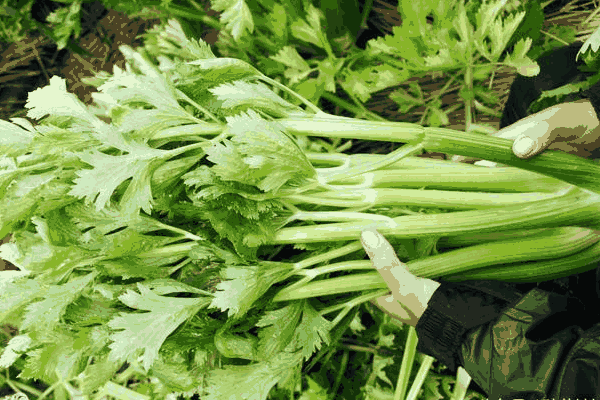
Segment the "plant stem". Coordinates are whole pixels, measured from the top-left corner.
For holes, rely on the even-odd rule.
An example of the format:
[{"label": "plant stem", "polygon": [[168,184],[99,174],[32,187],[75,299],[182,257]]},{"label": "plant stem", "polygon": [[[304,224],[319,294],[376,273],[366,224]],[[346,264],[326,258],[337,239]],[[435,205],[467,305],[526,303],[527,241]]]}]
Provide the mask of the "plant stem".
[{"label": "plant stem", "polygon": [[419,188],[467,191],[478,191],[508,193],[538,192],[553,193],[571,186],[565,182],[546,176],[516,168],[492,168],[477,167],[473,170],[446,168],[442,165],[438,170],[434,165],[428,168],[410,169],[392,169],[367,172],[357,177],[329,183],[331,189],[343,189],[345,184],[348,189],[385,188]]},{"label": "plant stem", "polygon": [[398,227],[392,227],[384,223],[355,222],[347,223],[324,224],[302,227],[283,228],[277,232],[269,244],[286,244],[341,241],[346,240],[358,240],[362,231],[371,227],[376,228],[381,234],[404,238],[413,238],[443,236],[453,236],[471,233],[488,233],[504,231],[566,226],[577,226],[595,228],[600,225],[600,195],[582,189],[572,188],[568,193],[561,196],[529,203],[512,205],[485,210],[464,211],[436,214],[399,216],[393,219]]},{"label": "plant stem", "polygon": [[406,400],[416,400],[420,390],[431,367],[435,358],[427,355],[422,355],[423,360],[422,361],[419,370],[415,379],[408,394],[407,395]]},{"label": "plant stem", "polygon": [[394,396],[394,400],[404,400],[414,361],[418,340],[415,327],[409,326],[408,336],[405,344],[403,357],[396,389]]},{"label": "plant stem", "polygon": [[[365,189],[343,190],[319,193],[312,195],[304,195],[290,196],[285,199],[293,204],[304,203],[326,206],[347,207],[413,206],[434,207],[462,210],[488,209],[510,205],[526,203],[560,197],[560,194],[540,193],[501,193],[471,192],[380,188],[382,189]],[[325,212],[300,212],[293,216],[295,220],[332,221],[355,220],[393,222],[391,218],[374,214],[337,211]]]},{"label": "plant stem", "polygon": [[464,398],[471,380],[470,376],[465,369],[459,366],[457,372],[456,379],[452,395],[451,400],[463,400]]},{"label": "plant stem", "polygon": [[418,153],[420,154],[423,149],[422,143],[419,143],[413,146],[410,145],[404,146],[394,151],[378,160],[375,160],[369,164],[350,167],[344,170],[324,171],[318,176],[318,180],[321,185],[328,188],[328,183],[344,178],[350,178],[394,164],[404,158]]},{"label": "plant stem", "polygon": [[343,303],[329,307],[320,311],[319,314],[323,316],[335,311],[346,308],[348,310],[355,306],[374,299],[389,293],[389,288],[385,287],[387,288],[378,290],[368,292],[368,293],[353,299],[349,302]]},{"label": "plant stem", "polygon": [[294,264],[294,268],[298,270],[304,269],[322,262],[324,262],[347,255],[359,250],[364,249],[360,241],[356,241],[345,246],[331,251],[308,258],[302,261],[298,262]]},{"label": "plant stem", "polygon": [[320,115],[306,116],[294,116],[277,120],[289,133],[302,136],[315,136],[409,143],[423,143],[424,149],[478,158],[523,169],[540,173],[600,193],[600,167],[592,161],[559,151],[547,150],[527,160],[521,159],[514,155],[512,148],[513,140],[443,128],[426,128],[412,123],[367,121],[328,115],[322,112]]},{"label": "plant stem", "polygon": [[335,104],[355,114],[357,118],[364,116],[366,118],[377,121],[387,121],[386,119],[366,109],[361,108],[351,104],[330,93],[325,91],[322,95],[322,97]]}]

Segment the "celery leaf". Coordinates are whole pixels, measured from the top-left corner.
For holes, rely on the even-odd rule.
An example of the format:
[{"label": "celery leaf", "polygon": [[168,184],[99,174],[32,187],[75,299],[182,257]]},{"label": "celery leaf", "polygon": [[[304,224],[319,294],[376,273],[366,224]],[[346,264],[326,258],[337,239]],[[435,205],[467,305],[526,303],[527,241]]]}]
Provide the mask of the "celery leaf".
[{"label": "celery leaf", "polygon": [[307,360],[312,356],[315,351],[321,349],[323,342],[328,346],[331,342],[330,332],[333,327],[333,324],[322,316],[306,301],[304,304],[301,323],[298,326],[294,334],[294,343],[302,349],[302,354],[304,359]]},{"label": "celery leaf", "polygon": [[220,18],[220,22],[224,24],[236,41],[239,40],[242,35],[244,35],[246,29],[249,33],[253,33],[254,27],[253,16],[245,0],[216,0],[212,2],[212,8],[216,11],[223,11]]},{"label": "celery leaf", "polygon": [[217,285],[217,290],[213,295],[214,297],[209,308],[218,308],[222,311],[228,311],[228,317],[240,318],[244,316],[255,302],[274,284],[287,278],[294,268],[290,264],[270,262],[260,262],[256,265],[246,266],[229,266],[221,271],[222,282]]},{"label": "celery leaf", "polygon": [[273,311],[267,311],[263,317],[259,321],[256,326],[263,328],[259,332],[258,355],[263,360],[267,360],[271,359],[278,353],[282,351],[289,345],[292,340],[302,312],[303,306],[303,302],[295,302],[284,307]]},{"label": "celery leaf", "polygon": [[160,296],[142,284],[138,283],[139,294],[130,290],[119,297],[120,301],[133,309],[150,311],[146,313],[120,313],[120,316],[113,318],[108,324],[112,329],[121,331],[111,334],[112,343],[109,345],[111,352],[109,357],[113,360],[134,362],[142,352],[142,366],[148,371],[158,356],[158,351],[168,336],[183,323],[209,304],[210,299],[206,297],[196,298],[180,298]]},{"label": "celery leaf", "polygon": [[128,154],[117,156],[105,154],[95,150],[85,152],[75,153],[81,160],[93,167],[92,169],[87,169],[76,171],[79,177],[75,180],[75,184],[69,194],[79,198],[85,198],[90,202],[94,202],[98,211],[107,206],[111,197],[118,187],[126,181],[132,178],[120,202],[126,212],[130,214],[137,213],[140,208],[150,215],[152,207],[151,179],[154,172],[164,161],[165,151],[159,150],[134,142],[127,145]]},{"label": "celery leaf", "polygon": [[208,160],[216,164],[211,169],[222,179],[228,181],[235,181],[255,186],[266,192],[276,192],[284,185],[298,186],[311,180],[316,176],[316,171],[306,156],[291,137],[285,133],[285,129],[274,122],[270,122],[262,119],[252,109],[247,112],[227,119],[229,131],[232,135],[231,141],[224,141],[225,145],[216,144],[206,150]]},{"label": "celery leaf", "polygon": [[275,384],[281,381],[289,370],[293,368],[302,361],[302,355],[283,352],[274,356],[271,360],[259,363],[255,363],[243,366],[229,365],[222,369],[217,369],[210,372],[208,379],[208,385],[207,389],[209,393],[205,400],[235,399],[252,400],[266,400],[269,393]]},{"label": "celery leaf", "polygon": [[49,288],[42,300],[33,303],[28,306],[21,327],[23,329],[30,329],[35,330],[39,329],[50,330],[57,324],[65,312],[67,307],[72,303],[80,296],[82,291],[89,285],[98,274],[97,272],[93,272],[86,275],[73,279],[67,283],[62,285],[55,285]]}]

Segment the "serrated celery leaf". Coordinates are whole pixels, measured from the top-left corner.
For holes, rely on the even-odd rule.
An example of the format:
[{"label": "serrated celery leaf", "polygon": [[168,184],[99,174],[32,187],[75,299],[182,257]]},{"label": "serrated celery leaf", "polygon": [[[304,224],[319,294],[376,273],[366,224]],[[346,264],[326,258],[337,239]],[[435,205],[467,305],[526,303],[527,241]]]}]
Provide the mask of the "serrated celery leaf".
[{"label": "serrated celery leaf", "polygon": [[285,76],[294,84],[298,82],[304,78],[312,71],[309,65],[293,46],[286,46],[281,48],[277,54],[268,57],[288,67],[288,68],[285,72]]},{"label": "serrated celery leaf", "polygon": [[244,0],[213,0],[212,7],[215,11],[222,11],[220,18],[220,22],[226,26],[227,30],[237,42],[243,35],[254,32],[254,27],[253,16],[248,6]]},{"label": "serrated celery leaf", "polygon": [[201,309],[209,305],[210,297],[192,298],[180,298],[159,296],[139,282],[138,285],[139,293],[129,290],[118,299],[129,307],[139,310],[150,311],[146,313],[121,313],[119,317],[113,318],[108,324],[112,329],[121,331],[111,334],[112,342],[109,346],[111,350],[110,359],[131,362],[136,361],[138,355],[142,352],[142,365],[146,371],[150,369],[158,356],[158,351],[167,337],[184,322],[193,316]]},{"label": "serrated celery leaf", "polygon": [[138,140],[143,139],[151,139],[157,132],[167,128],[197,122],[194,117],[182,109],[124,109],[117,114],[114,109],[112,122],[118,127],[119,132],[123,134],[130,133],[128,137]]},{"label": "serrated celery leaf", "polygon": [[152,372],[153,376],[159,379],[161,384],[157,386],[157,390],[153,393],[160,398],[166,398],[175,394],[194,390],[198,385],[197,377],[194,371],[190,371],[183,358],[188,356],[185,354],[173,355],[171,360],[161,352],[152,367]]},{"label": "serrated celery leaf", "polygon": [[102,210],[98,210],[82,201],[71,204],[64,209],[65,213],[76,227],[81,231],[87,231],[82,234],[83,242],[89,242],[92,238],[107,234],[120,228],[128,227],[141,233],[145,233],[163,228],[154,219],[139,215],[130,216],[123,212],[118,206],[106,207]]},{"label": "serrated celery leaf", "polygon": [[52,191],[52,187],[59,172],[55,170],[40,174],[21,176],[19,180],[13,180],[5,191],[0,190],[0,234],[3,237],[10,233],[16,222],[25,221],[32,216],[47,193]]},{"label": "serrated celery leaf", "polygon": [[345,71],[341,85],[350,93],[355,95],[364,103],[368,101],[373,93],[377,92],[386,88],[398,85],[408,79],[411,74],[406,70],[400,70],[388,64],[371,66],[358,71],[350,70]]},{"label": "serrated celery leaf", "polygon": [[[8,317],[13,316],[14,313],[32,301],[36,297],[44,294],[47,289],[42,283],[35,280],[22,278],[16,279],[12,282],[4,283],[0,292],[0,322],[7,323],[9,322]],[[14,323],[15,319],[11,318],[11,322]]]},{"label": "serrated celery leaf", "polygon": [[272,311],[267,311],[255,326],[261,327],[259,333],[258,354],[261,360],[269,360],[286,348],[292,340],[295,331],[301,316],[303,308],[303,302],[294,302],[282,308]]},{"label": "serrated celery leaf", "polygon": [[211,295],[211,294],[182,282],[177,281],[173,279],[167,278],[162,279],[156,279],[145,282],[144,285],[155,293],[159,295],[169,294],[176,293],[191,293],[207,295]]},{"label": "serrated celery leaf", "polygon": [[191,250],[188,256],[193,260],[197,262],[203,262],[206,264],[213,262],[223,262],[227,265],[238,265],[243,263],[243,259],[242,259],[234,253],[225,249],[221,248],[207,240],[208,241],[201,242]]},{"label": "serrated celery leaf", "polygon": [[254,259],[256,254],[256,247],[266,243],[272,237],[279,226],[284,207],[277,199],[266,199],[256,187],[234,181],[224,181],[205,165],[200,167],[182,176],[186,185],[203,187],[196,193],[188,192],[188,196],[194,203],[202,219],[209,221],[213,229],[218,232],[220,236],[232,242],[238,254]]},{"label": "serrated celery leaf", "polygon": [[251,83],[239,80],[234,82],[222,84],[208,90],[222,102],[222,108],[232,109],[239,111],[245,111],[250,108],[265,111],[266,113],[278,115],[282,117],[287,116],[287,111],[303,111],[296,106],[284,100],[265,85],[261,83]]},{"label": "serrated celery leaf", "polygon": [[526,55],[532,44],[532,38],[521,39],[521,40],[515,44],[513,52],[507,55],[503,62],[505,64],[514,67],[520,75],[530,77],[538,75],[540,72],[540,66]]},{"label": "serrated celery leaf", "polygon": [[269,393],[273,386],[285,377],[286,372],[294,367],[302,361],[302,356],[298,353],[287,353],[283,352],[278,354],[269,361],[242,366],[227,366],[223,369],[214,370],[209,373],[208,380],[208,384],[206,388],[209,394],[205,400],[219,400],[223,399],[234,400],[266,400]]},{"label": "serrated celery leaf", "polygon": [[118,276],[124,279],[139,278],[152,279],[165,278],[173,273],[171,266],[175,263],[182,261],[185,257],[185,253],[179,253],[171,255],[166,255],[158,254],[152,257],[144,257],[133,255],[129,255],[98,261],[97,268],[101,268],[104,273],[111,276]]},{"label": "serrated celery leaf", "polygon": [[[128,228],[118,232],[103,236],[98,236],[85,245],[80,245],[89,251],[93,251],[98,256],[104,256],[108,258],[115,259],[126,257],[136,256],[154,249],[164,249],[167,245],[181,240],[181,237],[173,237],[151,236],[142,234],[132,229]],[[167,258],[166,253],[163,257]]]},{"label": "serrated celery leaf", "polygon": [[115,375],[121,367],[121,364],[115,362],[109,359],[108,354],[102,354],[104,355],[94,357],[94,364],[88,364],[83,372],[82,371],[81,383],[79,387],[84,395],[91,395],[93,391],[99,389]]},{"label": "serrated celery leaf", "polygon": [[5,348],[0,357],[0,368],[8,368],[19,358],[21,353],[30,348],[32,342],[32,338],[27,334],[20,334],[11,338]]},{"label": "serrated celery leaf", "polygon": [[27,102],[24,106],[29,109],[27,116],[35,119],[39,119],[49,114],[54,117],[61,116],[73,117],[86,122],[89,126],[98,128],[105,125],[101,120],[90,112],[85,105],[73,94],[66,91],[66,80],[58,76],[54,76],[50,78],[49,85],[35,90],[29,93]]},{"label": "serrated celery leaf", "polygon": [[217,164],[211,168],[222,180],[231,180],[256,186],[265,192],[276,191],[287,183],[291,185],[298,185],[316,177],[316,171],[306,156],[292,138],[285,133],[285,129],[274,122],[270,122],[263,119],[252,109],[235,117],[227,117],[227,125],[232,136],[230,146],[215,146],[206,149],[210,161]]},{"label": "serrated celery leaf", "polygon": [[86,275],[75,278],[64,284],[60,285],[51,285],[46,293],[42,296],[42,300],[34,302],[27,307],[20,329],[33,330],[43,329],[44,330],[52,330],[60,321],[68,306],[75,301],[98,274],[97,272],[93,272]]},{"label": "serrated celery leaf", "polygon": [[29,145],[34,137],[36,133],[25,129],[13,123],[2,120],[0,120],[0,154],[10,157],[16,157],[25,154]]},{"label": "serrated celery leaf", "polygon": [[57,155],[64,156],[65,153],[72,152],[76,152],[102,145],[101,141],[88,132],[71,128],[67,129],[51,126],[41,125],[37,127],[38,134],[33,139],[28,149],[34,154],[39,155]]},{"label": "serrated celery leaf", "polygon": [[291,27],[292,35],[296,38],[315,45],[320,48],[324,48],[324,46],[330,46],[323,34],[323,30],[321,24],[321,20],[324,16],[323,13],[312,4],[308,2],[308,7],[305,19],[299,18],[292,22]]},{"label": "serrated celery leaf", "polygon": [[27,353],[27,358],[25,364],[18,378],[29,379],[37,379],[46,382],[54,382],[60,379],[68,381],[75,377],[81,364],[82,360],[86,358],[85,351],[80,344],[76,333],[69,331],[67,327],[60,325],[53,330],[44,332],[42,336],[38,341],[43,346]]},{"label": "serrated celery leaf", "polygon": [[323,317],[310,305],[308,301],[305,301],[302,313],[302,319],[294,334],[293,341],[294,345],[301,348],[303,357],[306,361],[312,356],[314,352],[321,349],[323,342],[328,346],[331,342],[330,332],[333,327],[332,323]]},{"label": "serrated celery leaf", "polygon": [[[148,30],[145,34],[144,48],[155,57],[169,55],[184,59],[193,59],[216,58],[209,45],[200,39],[198,40],[191,40],[187,38],[179,22],[175,19],[169,19],[166,24],[159,26],[158,25]],[[164,58],[160,62],[167,62]]]},{"label": "serrated celery leaf", "polygon": [[266,312],[256,325],[263,328],[259,332],[259,338],[258,353],[262,360],[269,360],[290,345],[290,349],[300,349],[304,359],[308,360],[316,350],[320,349],[324,341],[328,345],[331,339],[329,333],[333,326],[330,321],[324,318],[306,301],[298,301],[278,310]]},{"label": "serrated celery leaf", "polygon": [[131,49],[123,49],[135,56],[135,66],[143,70],[144,75],[137,74],[129,70],[125,71],[115,65],[113,74],[105,83],[98,87],[100,94],[94,97],[101,101],[109,101],[114,105],[118,104],[122,106],[134,103],[144,102],[155,107],[157,110],[167,110],[182,117],[190,116],[178,103],[173,85],[168,79],[146,63],[139,54],[134,53]]},{"label": "serrated celery leaf", "polygon": [[25,271],[30,271],[35,275],[40,275],[35,278],[39,283],[54,284],[73,269],[78,266],[88,265],[93,262],[93,253],[84,250],[84,249],[74,246],[55,246],[45,241],[43,237],[39,234],[35,234],[28,231],[19,231],[14,233],[12,243],[7,243],[2,246],[2,255],[6,253],[3,249],[11,249],[9,256],[14,265]]},{"label": "serrated celery leaf", "polygon": [[214,297],[209,308],[217,308],[223,311],[228,311],[228,317],[240,318],[244,316],[250,309],[255,301],[259,299],[272,285],[285,279],[293,272],[293,268],[291,264],[271,262],[260,262],[255,265],[247,266],[231,266],[221,270],[221,277],[224,280],[217,285],[217,290],[213,295]]},{"label": "serrated celery leaf", "polygon": [[63,320],[73,327],[77,327],[84,328],[90,326],[103,326],[119,312],[114,299],[109,300],[97,291],[94,285],[94,292],[84,293],[73,303],[66,309]]},{"label": "serrated celery leaf", "polygon": [[150,215],[152,207],[151,179],[154,172],[164,161],[166,151],[157,150],[135,142],[130,142],[127,147],[128,154],[119,156],[108,155],[95,150],[75,154],[82,160],[93,167],[92,169],[84,169],[76,172],[78,176],[72,189],[70,195],[80,198],[85,198],[89,202],[95,202],[97,211],[105,208],[109,202],[112,195],[121,184],[129,179],[132,179],[127,188],[120,202],[125,212],[129,214],[138,213],[140,208]]},{"label": "serrated celery leaf", "polygon": [[[277,213],[269,211],[260,214],[260,218],[255,220],[238,213],[227,206],[223,207],[223,203],[215,201],[205,208],[205,213],[203,218],[209,221],[213,229],[218,232],[221,237],[229,240],[233,244],[236,251],[239,255],[246,259],[255,260],[258,246],[268,243],[275,234],[275,229],[278,225],[279,220],[275,219]],[[239,197],[235,197],[235,195],[225,195],[219,201],[229,203],[240,201]],[[265,204],[250,204],[250,201],[241,201],[243,203],[260,208]]]},{"label": "serrated celery leaf", "polygon": [[206,81],[211,81],[218,78],[222,79],[217,83],[223,83],[227,81],[238,80],[244,78],[248,78],[253,77],[257,78],[262,76],[262,73],[250,64],[242,60],[234,58],[221,57],[217,58],[216,57],[191,61],[186,64],[191,65],[197,65],[202,71],[198,74],[203,76]]}]

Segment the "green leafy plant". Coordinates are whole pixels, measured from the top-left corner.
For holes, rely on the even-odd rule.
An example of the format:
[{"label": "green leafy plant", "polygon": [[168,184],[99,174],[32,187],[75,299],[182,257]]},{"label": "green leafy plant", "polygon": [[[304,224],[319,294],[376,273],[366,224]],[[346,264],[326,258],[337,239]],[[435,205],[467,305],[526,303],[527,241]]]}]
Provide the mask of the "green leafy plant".
[{"label": "green leafy plant", "polygon": [[[518,269],[502,279],[540,280],[593,268],[599,252],[598,217],[600,182],[597,163],[552,150],[526,161],[513,156],[510,140],[413,124],[358,120],[326,114],[295,92],[239,59],[215,57],[207,43],[187,39],[175,21],[148,38],[147,49],[120,48],[128,61],[125,71],[115,66],[113,74],[101,73],[90,81],[98,86],[94,106],[85,106],[67,90],[64,80],[53,76],[49,85],[31,92],[26,105],[29,117],[40,121],[36,126],[22,117],[0,122],[0,235],[13,234],[12,242],[0,245],[0,255],[20,270],[0,273],[0,322],[12,322],[19,330],[0,355],[0,368],[19,367],[19,378],[43,380],[58,399],[75,394],[147,399],[175,393],[211,399],[249,398],[266,399],[275,389],[294,396],[306,365],[329,355],[350,326],[361,328],[357,316],[368,301],[389,292],[384,281],[373,273],[358,238],[361,230],[372,225],[389,237],[402,259],[420,276],[451,278],[488,269],[489,278],[502,269],[506,250],[516,240],[529,246],[511,256],[509,267],[555,262],[561,266],[525,277]],[[395,141],[408,144],[387,155],[347,155],[337,151],[323,153],[310,151],[310,142],[296,139],[307,136]],[[415,332],[404,330],[403,360],[394,386],[396,395],[419,393],[429,362],[421,359],[419,378],[410,376],[417,357]],[[453,152],[506,164],[506,168],[488,168],[412,157],[424,148]],[[460,370],[453,396],[460,397],[468,383]],[[306,110],[285,100],[267,85],[301,100]],[[363,387],[372,395],[380,389],[372,378]],[[145,383],[134,388],[125,387],[133,375]],[[571,260],[577,253],[590,263],[581,266]],[[373,368],[379,380],[385,359]],[[341,377],[331,393],[335,397]]]}]

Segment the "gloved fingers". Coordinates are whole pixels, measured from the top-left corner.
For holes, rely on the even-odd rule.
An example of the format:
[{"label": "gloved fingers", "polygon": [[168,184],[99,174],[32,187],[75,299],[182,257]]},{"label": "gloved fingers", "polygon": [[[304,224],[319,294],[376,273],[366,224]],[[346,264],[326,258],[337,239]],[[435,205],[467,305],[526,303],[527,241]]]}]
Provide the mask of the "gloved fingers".
[{"label": "gloved fingers", "polygon": [[415,277],[406,269],[406,265],[401,262],[398,258],[395,251],[391,245],[380,233],[375,230],[368,229],[362,232],[361,237],[361,242],[373,265],[378,271],[388,285],[392,293],[403,293],[406,289],[407,284],[411,284]]},{"label": "gloved fingers", "polygon": [[404,308],[402,304],[391,295],[385,295],[379,297],[371,302],[375,305],[389,316],[409,325],[416,326],[418,322],[418,318],[414,314],[410,315],[408,311]]}]

